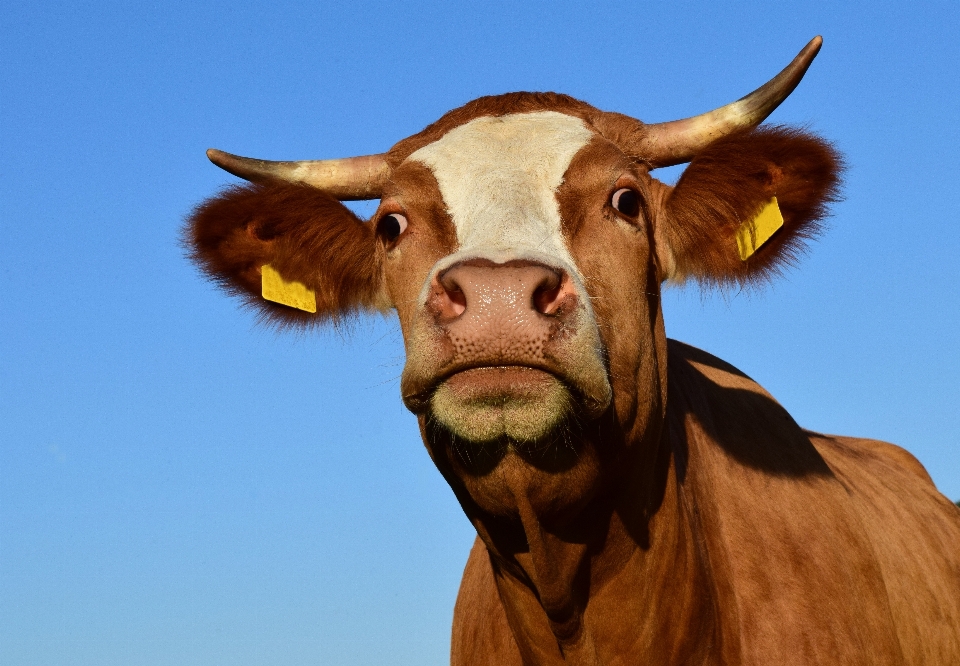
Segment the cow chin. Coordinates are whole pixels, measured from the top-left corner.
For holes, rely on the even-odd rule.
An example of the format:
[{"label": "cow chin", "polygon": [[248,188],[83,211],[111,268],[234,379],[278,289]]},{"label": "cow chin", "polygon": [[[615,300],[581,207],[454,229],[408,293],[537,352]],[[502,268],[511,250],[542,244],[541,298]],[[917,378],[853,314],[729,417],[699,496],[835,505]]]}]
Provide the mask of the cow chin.
[{"label": "cow chin", "polygon": [[469,369],[456,373],[439,385],[431,397],[430,404],[433,419],[456,438],[477,444],[508,442],[522,445],[544,440],[570,419],[574,409],[573,396],[565,384],[553,375],[543,370],[520,366],[495,366]]}]

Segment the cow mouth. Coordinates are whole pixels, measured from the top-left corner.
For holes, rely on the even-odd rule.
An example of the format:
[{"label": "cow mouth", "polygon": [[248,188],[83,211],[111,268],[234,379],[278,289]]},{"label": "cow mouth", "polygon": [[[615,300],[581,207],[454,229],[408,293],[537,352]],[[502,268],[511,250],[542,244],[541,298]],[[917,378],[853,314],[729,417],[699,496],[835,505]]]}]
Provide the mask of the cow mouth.
[{"label": "cow mouth", "polygon": [[428,378],[422,378],[410,387],[410,391],[404,391],[403,400],[414,413],[421,413],[429,408],[431,402],[437,391],[445,387],[471,399],[483,399],[487,397],[495,400],[494,395],[516,391],[534,391],[538,386],[542,389],[552,381],[568,384],[562,373],[551,367],[528,363],[524,364],[496,362],[492,363],[477,362],[452,364]]},{"label": "cow mouth", "polygon": [[479,366],[459,370],[446,376],[441,382],[467,400],[496,400],[511,395],[527,395],[545,390],[552,382],[559,381],[551,371],[535,367],[522,365],[496,365],[494,366]]},{"label": "cow mouth", "polygon": [[437,382],[429,398],[428,410],[434,421],[458,438],[479,444],[506,440],[519,443],[539,441],[548,436],[570,417],[577,403],[576,393],[557,375],[543,368],[519,365],[496,365],[462,368],[446,375]]}]

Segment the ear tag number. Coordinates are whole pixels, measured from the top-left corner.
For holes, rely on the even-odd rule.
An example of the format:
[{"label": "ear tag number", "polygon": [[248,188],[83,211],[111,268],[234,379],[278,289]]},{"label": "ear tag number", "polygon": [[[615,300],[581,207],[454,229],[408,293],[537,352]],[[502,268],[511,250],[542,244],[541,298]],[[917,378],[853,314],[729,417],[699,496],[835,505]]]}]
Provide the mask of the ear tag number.
[{"label": "ear tag number", "polygon": [[740,257],[743,262],[751,256],[783,226],[783,218],[776,197],[773,197],[752,220],[742,224],[737,232],[736,237]]},{"label": "ear tag number", "polygon": [[262,297],[266,300],[312,313],[317,313],[315,292],[299,282],[287,282],[272,266],[268,264],[261,267],[262,286]]}]

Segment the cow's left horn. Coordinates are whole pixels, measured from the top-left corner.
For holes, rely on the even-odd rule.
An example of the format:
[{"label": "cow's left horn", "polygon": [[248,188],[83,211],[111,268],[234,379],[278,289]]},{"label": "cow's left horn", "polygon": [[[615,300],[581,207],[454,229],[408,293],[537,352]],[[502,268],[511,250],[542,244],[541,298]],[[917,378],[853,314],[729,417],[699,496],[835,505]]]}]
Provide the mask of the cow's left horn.
[{"label": "cow's left horn", "polygon": [[704,114],[685,119],[655,124],[646,125],[639,146],[630,146],[630,152],[648,161],[653,168],[670,166],[688,162],[713,141],[737,131],[756,127],[780,105],[797,86],[822,45],[822,38],[816,35],[787,67],[764,85],[737,101]]},{"label": "cow's left horn", "polygon": [[383,154],[340,159],[301,161],[269,161],[238,156],[215,149],[209,149],[206,156],[217,166],[241,178],[254,182],[283,181],[304,184],[324,191],[340,200],[365,200],[379,198],[390,174],[390,170]]}]

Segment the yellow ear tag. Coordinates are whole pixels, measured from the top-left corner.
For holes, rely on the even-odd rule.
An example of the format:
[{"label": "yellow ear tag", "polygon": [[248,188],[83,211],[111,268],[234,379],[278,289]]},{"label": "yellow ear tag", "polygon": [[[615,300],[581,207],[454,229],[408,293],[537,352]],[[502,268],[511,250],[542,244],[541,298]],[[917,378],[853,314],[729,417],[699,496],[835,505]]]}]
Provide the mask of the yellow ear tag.
[{"label": "yellow ear tag", "polygon": [[740,257],[743,262],[751,256],[783,226],[783,220],[776,197],[773,197],[751,221],[742,224],[737,232],[736,237]]},{"label": "yellow ear tag", "polygon": [[264,299],[311,313],[317,313],[315,292],[299,282],[287,282],[272,266],[268,264],[261,267],[262,286],[262,295]]}]

